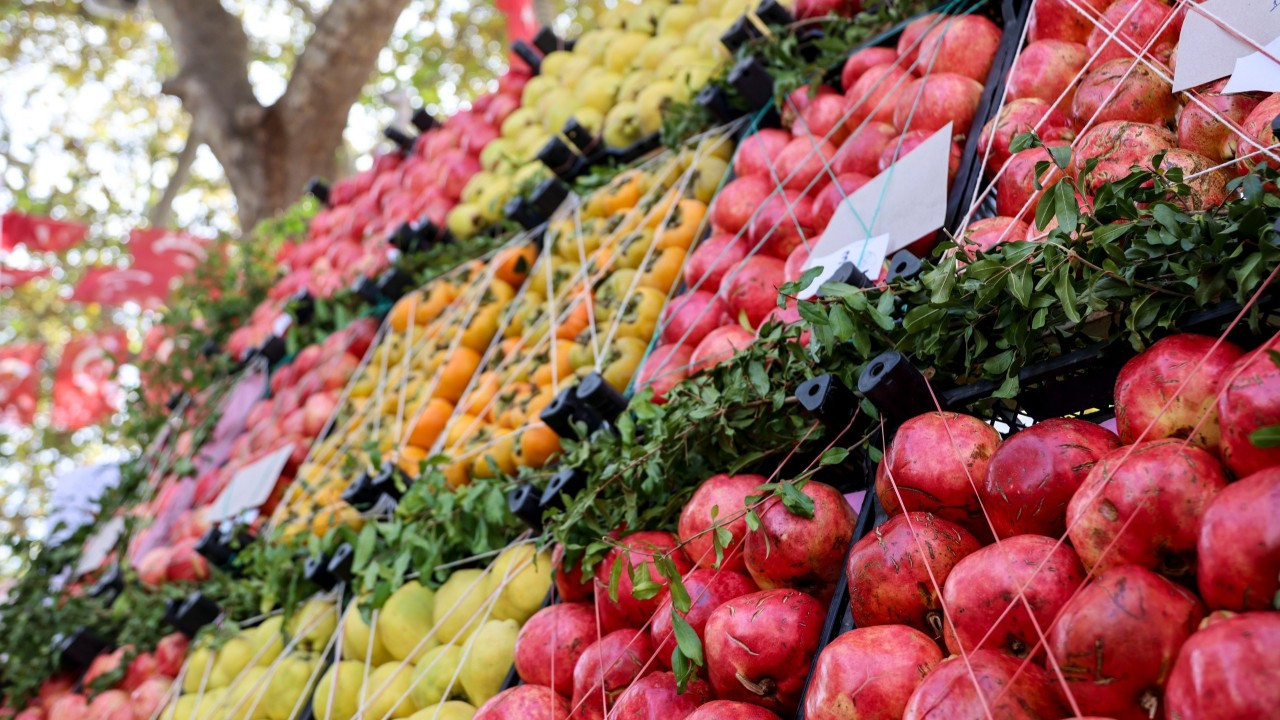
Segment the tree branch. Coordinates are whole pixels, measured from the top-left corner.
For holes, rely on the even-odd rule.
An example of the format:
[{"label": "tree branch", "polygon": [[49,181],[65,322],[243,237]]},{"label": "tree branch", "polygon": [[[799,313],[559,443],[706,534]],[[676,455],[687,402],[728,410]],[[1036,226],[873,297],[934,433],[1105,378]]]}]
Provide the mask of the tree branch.
[{"label": "tree branch", "polygon": [[147,214],[150,226],[154,228],[164,227],[168,222],[175,198],[187,181],[198,149],[202,143],[200,139],[196,128],[193,124],[185,144],[177,159],[177,165],[166,186],[160,198]]}]

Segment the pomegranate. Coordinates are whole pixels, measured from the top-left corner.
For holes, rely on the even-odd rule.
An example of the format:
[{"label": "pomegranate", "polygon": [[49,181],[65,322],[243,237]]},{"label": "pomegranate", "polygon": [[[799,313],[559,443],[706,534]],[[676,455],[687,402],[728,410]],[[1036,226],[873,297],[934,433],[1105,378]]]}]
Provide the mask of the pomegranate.
[{"label": "pomegranate", "polygon": [[925,69],[918,71],[922,74],[929,72],[928,68],[961,74],[981,83],[985,81],[995,57],[1002,35],[1001,28],[988,18],[975,14],[964,14],[945,19],[927,32],[922,38],[918,52],[919,62]]},{"label": "pomegranate", "polygon": [[[887,170],[893,163],[907,155],[931,136],[932,132],[920,130],[911,130],[892,140],[885,147],[878,162],[878,168],[881,173]],[[957,174],[962,156],[963,149],[959,143],[952,140],[948,161],[948,169],[947,182],[949,187]],[[909,249],[923,257],[927,253],[919,252],[914,246]]]},{"label": "pomegranate", "polygon": [[171,682],[167,677],[157,676],[147,680],[131,693],[130,699],[133,711],[133,720],[151,720],[166,700]]},{"label": "pomegranate", "polygon": [[655,669],[652,664],[646,665],[654,652],[647,633],[633,629],[623,629],[611,633],[586,648],[578,659],[573,671],[573,706],[578,708],[581,718],[602,719],[616,700],[632,683]]},{"label": "pomegranate", "polygon": [[990,650],[978,650],[965,657],[953,657],[943,661],[922,681],[908,701],[902,720],[953,720],[957,718],[976,718],[1043,719],[1068,717],[1069,713],[1059,700],[1056,683],[1044,669],[1005,654]]},{"label": "pomegranate", "polygon": [[1257,164],[1265,161],[1275,168],[1277,162],[1267,155],[1256,155],[1247,158],[1243,157],[1255,153],[1264,148],[1273,148],[1270,152],[1274,157],[1276,144],[1280,144],[1280,139],[1272,129],[1271,124],[1275,117],[1280,114],[1280,93],[1273,93],[1257,105],[1244,120],[1243,127],[1247,139],[1240,143],[1237,154],[1242,157],[1240,164],[1243,170],[1247,171]]},{"label": "pomegranate", "polygon": [[1122,720],[1150,719],[1158,706],[1169,671],[1183,643],[1191,636],[1204,616],[1204,606],[1189,591],[1141,566],[1121,566],[1104,572],[1066,605],[1050,636],[1050,650],[1057,661],[1081,710]]},{"label": "pomegranate", "polygon": [[[757,255],[745,260],[730,279],[726,298],[731,318],[736,319],[744,314],[752,328],[758,327],[771,310],[777,307],[778,289],[784,282],[785,262],[777,257]],[[695,351],[695,364],[697,360]]]},{"label": "pomegranate", "polygon": [[792,126],[793,136],[823,140],[838,145],[848,137],[849,129],[844,122],[844,98],[833,92],[828,94],[821,94],[811,100],[803,112],[799,121]]},{"label": "pomegranate", "polygon": [[[1033,7],[1027,35],[1029,41],[1040,41],[1046,39],[1055,39],[1083,43],[1088,39],[1090,32],[1094,27],[1094,19],[1100,17],[1113,0],[1037,0]],[[1086,10],[1082,13],[1078,6]]]},{"label": "pomegranate", "polygon": [[1274,669],[1280,661],[1280,612],[1253,612],[1234,615],[1214,613],[1183,645],[1170,675],[1165,696],[1166,717],[1176,720],[1231,720],[1239,718],[1259,718],[1271,716],[1280,704],[1280,683],[1275,682]]},{"label": "pomegranate", "polygon": [[1210,453],[1177,440],[1162,440],[1118,448],[1105,456],[1096,464],[1068,505],[1067,520],[1071,540],[1086,567],[1098,572],[1125,564],[1138,564],[1174,578],[1195,574],[1195,544],[1201,516],[1213,496],[1227,484],[1220,466]]},{"label": "pomegranate", "polygon": [[949,72],[931,74],[908,83],[899,95],[893,113],[893,123],[897,128],[905,130],[935,131],[951,123],[953,136],[967,134],[973,122],[982,94],[982,84],[968,76]]},{"label": "pomegranate", "polygon": [[132,646],[123,646],[111,652],[105,652],[96,656],[90,664],[82,680],[84,686],[92,685],[98,677],[115,672],[124,660],[126,653],[132,653]]},{"label": "pomegranate", "polygon": [[710,681],[718,698],[756,704],[781,714],[791,714],[796,709],[812,659],[820,640],[826,608],[812,597],[795,590],[763,590],[728,601],[712,612],[705,629],[707,643],[704,649]]},{"label": "pomegranate", "polygon": [[1117,377],[1115,389],[1116,422],[1119,436],[1125,443],[1174,437],[1191,439],[1196,445],[1211,450],[1217,447],[1220,436],[1216,407],[1220,381],[1228,370],[1243,354],[1243,350],[1233,343],[1202,335],[1178,334],[1161,339],[1125,364]]},{"label": "pomegranate", "polygon": [[[623,568],[618,588],[618,598],[616,604],[631,627],[641,627],[649,620],[653,612],[667,595],[667,579],[660,574],[656,565],[656,558],[663,556],[669,557],[682,576],[693,567],[675,536],[670,533],[653,531],[641,531],[624,536],[619,544],[629,552],[628,565]],[[663,590],[653,597],[643,600],[635,598],[632,593],[632,572],[639,567],[644,567],[652,581],[663,586]],[[597,594],[607,596],[613,564],[625,558],[623,549],[614,547],[596,569]]]},{"label": "pomegranate", "polygon": [[594,607],[585,603],[558,603],[545,607],[532,616],[520,630],[515,646],[514,665],[521,679],[527,683],[547,686],[561,694],[572,693],[574,667],[585,649],[598,639]]},{"label": "pomegranate", "polygon": [[978,503],[976,490],[985,478],[989,461],[1000,441],[998,433],[990,426],[975,417],[949,412],[931,412],[910,419],[901,425],[877,468],[875,490],[882,505],[890,515],[908,511],[926,511],[961,525],[980,538],[990,537],[990,532]]},{"label": "pomegranate", "polygon": [[791,140],[791,135],[784,130],[774,129],[762,129],[741,141],[733,161],[733,168],[737,176],[758,175],[768,176],[774,159]]},{"label": "pomegranate", "polygon": [[886,63],[868,68],[851,87],[846,89],[844,109],[847,121],[857,134],[857,127],[866,121],[893,123],[894,108],[904,88],[911,80],[912,75],[898,63]]},{"label": "pomegranate", "polygon": [[1260,428],[1280,424],[1280,366],[1269,353],[1280,348],[1280,336],[1272,339],[1261,348],[1241,358],[1225,372],[1223,380],[1225,384],[1218,400],[1218,417],[1221,434],[1220,450],[1224,463],[1238,477],[1244,477],[1266,468],[1280,464],[1280,448],[1260,448],[1251,441],[1250,436]]},{"label": "pomegranate", "polygon": [[[812,211],[814,227],[820,231],[826,227],[835,213],[839,205],[871,179],[866,175],[859,173],[839,174],[834,181],[830,183],[814,198]],[[791,258],[796,256],[796,252],[803,252],[806,261],[808,256],[808,249],[801,244],[788,256],[787,263],[788,269],[787,278],[791,277],[789,270],[791,263]],[[815,241],[821,234],[814,234]],[[805,260],[800,260],[801,266]]]},{"label": "pomegranate", "polygon": [[155,547],[145,553],[139,561],[137,567],[140,582],[145,586],[152,587],[157,587],[165,583],[165,573],[168,565],[171,549],[167,547]]},{"label": "pomegranate", "polygon": [[1002,107],[997,115],[983,127],[979,137],[978,150],[979,156],[985,159],[987,170],[995,170],[1004,166],[1012,156],[1010,145],[1016,136],[1033,130],[1046,143],[1053,145],[1062,144],[1073,139],[1075,134],[1071,121],[1066,114],[1050,107],[1048,103],[1037,98],[1015,99]]},{"label": "pomegranate", "polygon": [[503,691],[491,698],[478,709],[472,720],[568,720],[572,708],[566,700],[549,688],[537,685],[519,685]]},{"label": "pomegranate", "polygon": [[1170,192],[1170,200],[1182,205],[1187,211],[1199,211],[1212,209],[1226,201],[1229,195],[1228,184],[1232,176],[1224,169],[1214,169],[1215,163],[1207,158],[1191,151],[1179,148],[1175,148],[1166,152],[1160,169],[1168,171],[1175,167],[1182,169],[1183,181],[1191,191],[1185,196],[1177,196]]},{"label": "pomegranate", "polygon": [[47,713],[48,720],[88,720],[92,717],[89,713],[88,702],[83,695],[75,693],[69,693],[60,696],[50,704]]},{"label": "pomegranate", "polygon": [[1062,172],[1051,161],[1049,153],[1043,148],[1030,148],[1014,154],[1003,168],[996,182],[996,202],[998,215],[1028,220],[1033,219],[1036,204],[1042,191],[1035,188],[1036,172],[1035,168],[1041,162],[1048,162],[1049,166],[1040,177],[1041,186],[1047,189],[1060,179]]},{"label": "pomegranate", "polygon": [[727,319],[727,309],[723,301],[713,293],[701,290],[686,293],[673,299],[664,312],[660,323],[663,342],[674,344],[685,344],[690,348],[695,347],[709,332],[722,325]]},{"label": "pomegranate", "polygon": [[735,235],[744,229],[757,210],[773,192],[774,184],[768,176],[746,175],[735,179],[726,184],[713,203],[711,209],[711,218],[714,226],[722,232]]},{"label": "pomegranate", "polygon": [[649,355],[635,376],[635,388],[640,389],[648,387],[653,391],[653,402],[657,404],[665,404],[666,395],[674,386],[687,377],[690,369],[693,346],[683,344],[677,345],[668,344],[657,347]]},{"label": "pomegranate", "polygon": [[941,651],[927,635],[905,625],[885,625],[855,629],[836,638],[819,655],[805,700],[805,720],[833,720],[885,718],[892,719],[900,718],[912,693],[920,683],[943,659]]},{"label": "pomegranate", "polygon": [[943,588],[943,598],[949,621],[944,629],[945,643],[951,652],[958,654],[978,648],[994,649],[1019,657],[1042,658],[1046,649],[1040,644],[1041,633],[1047,633],[1057,614],[1087,577],[1079,559],[1069,546],[1053,538],[1035,535],[1017,535],[983,548],[962,559],[952,570]]},{"label": "pomegranate", "polygon": [[638,680],[622,693],[609,716],[610,720],[683,720],[712,695],[706,683],[698,678],[689,682],[684,693],[678,692],[675,674],[668,672],[655,672]]},{"label": "pomegranate", "polygon": [[754,334],[737,323],[732,323],[724,326],[713,331],[697,346],[691,358],[692,366],[692,372],[696,373],[730,359],[737,351],[750,345],[755,339]]},{"label": "pomegranate", "polygon": [[[756,584],[744,574],[728,570],[718,570],[700,567],[682,580],[691,600],[689,612],[680,614],[698,635],[700,640],[704,640],[704,628],[711,613],[725,602],[758,590]],[[668,597],[655,613],[650,630],[651,642],[656,649],[658,661],[665,667],[671,667],[671,658],[676,646],[673,630],[673,601]]]},{"label": "pomegranate", "polygon": [[124,676],[120,683],[120,687],[124,690],[131,692],[153,676],[157,674],[157,663],[154,654],[144,652],[136,655],[127,666]]},{"label": "pomegranate", "polygon": [[822,96],[838,94],[834,88],[824,84],[818,85],[816,90],[813,90],[810,84],[804,84],[789,92],[781,112],[781,120],[784,127],[791,128],[793,137],[803,134],[803,129],[795,126],[813,101]]},{"label": "pomegranate", "polygon": [[899,37],[896,48],[897,53],[904,67],[910,67],[916,63],[923,37],[931,30],[939,24],[946,22],[947,16],[929,12],[906,25]]},{"label": "pomegranate", "polygon": [[1002,538],[1024,534],[1062,537],[1066,531],[1066,509],[1069,502],[1098,460],[1121,445],[1120,439],[1110,431],[1091,422],[1068,418],[1056,418],[1040,422],[1004,441],[991,458],[979,495],[997,536]]},{"label": "pomegranate", "polygon": [[962,264],[967,260],[973,260],[976,253],[990,251],[1002,243],[1022,240],[1030,228],[1026,223],[1009,217],[995,216],[971,222],[966,228],[959,242]]},{"label": "pomegranate", "polygon": [[1159,151],[1172,149],[1176,142],[1175,136],[1167,130],[1153,125],[1120,121],[1108,121],[1097,124],[1078,138],[1073,155],[1073,171],[1077,172],[1085,166],[1088,160],[1096,158],[1099,163],[1084,186],[1091,193],[1095,193],[1104,183],[1118,180],[1130,174],[1132,166],[1137,165],[1148,169],[1152,168],[1152,159]]},{"label": "pomegranate", "polygon": [[1120,58],[1133,57],[1136,52],[1142,52],[1146,57],[1167,58],[1176,44],[1180,33],[1183,15],[1181,11],[1176,13],[1168,6],[1156,0],[1116,0],[1106,8],[1102,16],[1091,30],[1087,39],[1087,47],[1096,64]]},{"label": "pomegranate", "polygon": [[566,571],[565,566],[565,550],[563,544],[556,544],[553,550],[552,563],[555,567],[554,581],[556,586],[558,601],[563,602],[577,602],[590,599],[595,591],[590,577],[584,574],[580,561]]},{"label": "pomegranate", "polygon": [[37,697],[40,707],[47,713],[51,711],[53,702],[59,698],[72,692],[76,683],[76,679],[70,675],[60,674],[47,678],[40,686],[37,691]]},{"label": "pomegranate", "polygon": [[886,146],[899,135],[897,131],[889,122],[868,121],[860,127],[841,145],[832,161],[832,172],[838,176],[848,174],[859,174],[867,176],[875,176],[879,171],[878,162]]},{"label": "pomegranate", "polygon": [[722,278],[745,258],[749,249],[744,238],[729,234],[720,234],[707,239],[699,244],[686,261],[684,269],[685,282],[688,287],[695,290],[700,289],[715,293],[720,287]]},{"label": "pomegranate", "polygon": [[[803,207],[812,204],[806,196],[795,190],[786,190],[770,197],[754,216],[749,224],[747,235],[750,246],[758,248],[760,254],[784,260],[794,248],[816,240],[816,235],[811,227],[805,224]],[[753,258],[744,261],[750,262]]]},{"label": "pomegranate", "polygon": [[130,694],[123,690],[113,689],[97,694],[87,708],[88,716],[94,720],[134,720],[134,715],[131,703]]},{"label": "pomegranate", "polygon": [[838,490],[826,484],[810,481],[799,490],[813,502],[812,518],[792,513],[776,496],[766,499],[758,514],[760,519],[759,528],[747,533],[744,554],[748,573],[762,589],[791,588],[803,591],[825,602],[829,600],[854,534],[858,514]]},{"label": "pomegranate", "polygon": [[[1007,83],[1007,94],[1010,99],[1039,98],[1057,109],[1068,110],[1072,105],[1076,77],[1085,66],[1089,55],[1086,47],[1081,43],[1058,39],[1043,39],[1026,44],[1011,70]],[[1037,12],[1041,5],[1037,4]]]},{"label": "pomegranate", "polygon": [[828,173],[831,162],[836,153],[836,148],[832,143],[822,139],[805,136],[793,138],[776,157],[774,165],[776,176],[773,181],[778,182],[785,188],[805,192],[819,176]]},{"label": "pomegranate", "polygon": [[1136,63],[1130,58],[1120,58],[1094,67],[1085,76],[1076,90],[1071,109],[1073,115],[1079,124],[1119,121],[1146,123],[1159,126],[1171,125],[1175,119],[1179,106],[1169,83],[1144,63]]},{"label": "pomegranate", "polygon": [[897,58],[897,52],[894,48],[882,47],[869,47],[853,52],[843,65],[841,75],[841,87],[848,89],[871,67],[877,65],[894,63]]},{"label": "pomegranate", "polygon": [[210,571],[207,560],[194,550],[197,540],[189,539],[176,543],[172,548],[166,568],[166,578],[172,582],[193,582],[209,579]]},{"label": "pomegranate", "polygon": [[1280,508],[1280,467],[1272,467],[1258,472],[1226,487],[1211,500],[1202,517],[1197,544],[1198,565],[1197,580],[1201,595],[1210,609],[1239,611],[1270,610],[1280,589],[1280,538],[1273,530],[1273,519]]},{"label": "pomegranate", "polygon": [[751,474],[730,475],[718,474],[707,479],[696,489],[681,512],[678,524],[678,535],[686,553],[701,568],[713,568],[717,561],[711,527],[722,527],[729,531],[731,538],[724,548],[723,569],[745,572],[746,567],[741,546],[747,532],[745,516],[747,497],[759,494],[758,487],[768,481],[764,476]]},{"label": "pomegranate", "polygon": [[688,720],[780,720],[776,714],[757,705],[725,700],[714,700],[701,706],[685,719]]},{"label": "pomegranate", "polygon": [[1246,94],[1222,94],[1227,80],[1223,79],[1211,84],[1187,91],[1186,100],[1177,122],[1177,146],[1208,158],[1216,164],[1236,156],[1240,135],[1235,128],[1240,128],[1250,113],[1258,104],[1258,100]]}]

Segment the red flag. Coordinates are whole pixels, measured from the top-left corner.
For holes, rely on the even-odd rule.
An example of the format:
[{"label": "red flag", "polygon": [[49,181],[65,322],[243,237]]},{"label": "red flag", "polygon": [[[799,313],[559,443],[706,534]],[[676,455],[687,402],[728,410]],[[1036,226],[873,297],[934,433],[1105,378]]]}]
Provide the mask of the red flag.
[{"label": "red flag", "polygon": [[0,346],[0,419],[7,419],[20,424],[30,424],[34,417],[38,392],[39,374],[36,367],[40,360],[44,349],[43,343],[32,343]]},{"label": "red flag", "polygon": [[0,248],[11,249],[18,245],[23,245],[31,252],[59,252],[79,244],[87,234],[88,228],[86,224],[30,216],[11,210],[0,217]]},{"label": "red flag", "polygon": [[77,302],[94,302],[104,305],[119,305],[127,301],[132,301],[144,306],[151,306],[162,304],[169,294],[171,283],[178,269],[172,266],[168,268],[158,268],[154,271],[137,268],[127,268],[97,267],[88,269],[73,291],[71,299]]},{"label": "red flag", "polygon": [[55,427],[64,431],[74,431],[99,421],[119,406],[120,394],[114,379],[117,365],[124,357],[126,349],[126,335],[121,329],[92,335],[73,338],[64,348],[54,377],[52,422]]},{"label": "red flag", "polygon": [[34,279],[47,276],[51,273],[51,268],[46,268],[31,270],[0,267],[0,288],[17,288],[22,286]]},{"label": "red flag", "polygon": [[535,35],[537,22],[533,9],[531,0],[496,0],[495,4],[498,10],[506,15],[507,25],[507,41],[509,46],[519,40],[530,40]]},{"label": "red flag", "polygon": [[134,258],[133,267],[156,273],[163,268],[177,266],[178,272],[173,274],[184,274],[193,270],[207,258],[206,240],[186,233],[158,228],[131,230],[128,244],[130,251]]}]

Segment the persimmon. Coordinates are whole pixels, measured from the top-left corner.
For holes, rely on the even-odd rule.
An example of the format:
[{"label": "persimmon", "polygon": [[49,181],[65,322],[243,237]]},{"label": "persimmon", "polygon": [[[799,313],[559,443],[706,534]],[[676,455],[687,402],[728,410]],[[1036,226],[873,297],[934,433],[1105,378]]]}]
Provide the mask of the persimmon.
[{"label": "persimmon", "polygon": [[541,387],[549,386],[567,379],[572,372],[572,367],[570,363],[570,354],[573,344],[568,342],[559,341],[554,343],[551,349],[540,352],[535,362],[540,359],[541,363],[531,372],[531,379],[534,385]]},{"label": "persimmon", "polygon": [[533,266],[537,255],[537,250],[531,243],[518,246],[505,248],[496,253],[491,263],[494,267],[495,277],[513,287],[517,287],[522,284]]},{"label": "persimmon", "polygon": [[481,361],[481,357],[479,353],[467,346],[457,347],[440,369],[434,396],[456,403],[464,392],[471,378]]},{"label": "persimmon", "polygon": [[414,420],[407,439],[408,444],[429,450],[435,445],[436,441],[447,424],[454,411],[454,405],[443,398],[436,397],[428,401],[426,405]]},{"label": "persimmon", "polygon": [[487,421],[491,419],[491,413],[493,409],[493,401],[500,387],[500,383],[497,372],[491,370],[481,373],[472,389],[461,404],[462,412],[479,417]]},{"label": "persimmon", "polygon": [[463,332],[460,342],[463,346],[482,354],[488,347],[497,332],[503,308],[502,304],[494,303],[478,308],[467,327]]},{"label": "persimmon", "polygon": [[556,433],[544,424],[536,424],[525,428],[520,436],[519,450],[516,459],[518,465],[534,468],[542,468],[550,458],[560,451],[560,438]]},{"label": "persimmon", "polygon": [[681,199],[662,228],[656,229],[654,241],[657,249],[680,248],[687,251],[691,246],[696,234],[701,227],[706,214],[706,205],[695,199]]}]

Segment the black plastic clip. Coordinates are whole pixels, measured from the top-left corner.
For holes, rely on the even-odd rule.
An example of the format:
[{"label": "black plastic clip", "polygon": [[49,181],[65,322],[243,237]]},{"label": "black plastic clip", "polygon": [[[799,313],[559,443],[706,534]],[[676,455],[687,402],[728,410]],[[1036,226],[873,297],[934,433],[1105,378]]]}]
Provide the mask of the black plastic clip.
[{"label": "black plastic clip", "polygon": [[802,407],[811,415],[820,421],[830,430],[839,431],[844,429],[854,416],[859,403],[857,396],[835,376],[830,374],[822,374],[809,379],[797,387],[795,394]]},{"label": "black plastic clip", "polygon": [[889,260],[888,281],[899,279],[912,279],[922,271],[923,266],[919,258],[909,251],[904,249],[894,254]]},{"label": "black plastic clip", "polygon": [[761,36],[759,29],[744,15],[733,23],[729,27],[720,37],[721,42],[730,54],[735,54],[742,45]]},{"label": "black plastic clip", "polygon": [[558,177],[566,182],[572,182],[581,172],[584,159],[558,136],[552,136],[537,154],[536,159],[544,165]]},{"label": "black plastic clip", "polygon": [[655,132],[638,140],[630,145],[623,148],[609,150],[608,156],[621,164],[630,164],[660,147],[661,139],[660,134]]},{"label": "black plastic clip", "polygon": [[269,365],[275,365],[281,361],[285,356],[287,352],[287,347],[284,339],[274,335],[271,335],[256,349],[255,356],[264,358]]},{"label": "black plastic clip", "polygon": [[590,130],[580,124],[576,118],[570,118],[563,127],[562,132],[579,151],[588,156],[600,149],[601,145],[599,138],[592,134]]},{"label": "black plastic clip", "polygon": [[329,574],[340,582],[349,583],[353,580],[354,547],[348,543],[343,543],[334,550],[329,560],[327,568]]},{"label": "black plastic clip", "polygon": [[[846,262],[837,268],[833,275],[824,282],[842,283],[865,289],[873,287],[874,283],[852,262]],[[817,295],[821,296],[823,294],[819,288]]]},{"label": "black plastic clip", "polygon": [[599,372],[592,372],[584,378],[576,385],[575,394],[580,403],[606,423],[612,424],[619,414],[627,408],[627,399],[606,381]]},{"label": "black plastic clip", "polygon": [[342,500],[350,505],[355,509],[362,512],[369,510],[376,502],[378,498],[378,493],[372,486],[373,479],[368,471],[364,471],[344,490],[341,496]]},{"label": "black plastic clip", "polygon": [[178,407],[189,395],[184,391],[176,391],[167,399],[165,406],[171,412],[175,411]]},{"label": "black plastic clip", "polygon": [[756,16],[765,24],[771,26],[789,26],[795,21],[790,12],[782,5],[775,0],[764,0],[757,8],[755,12]]},{"label": "black plastic clip", "polygon": [[728,82],[735,88],[751,109],[756,110],[772,106],[774,87],[773,80],[766,67],[760,59],[754,56],[742,58],[730,71],[728,77]]},{"label": "black plastic clip", "polygon": [[529,198],[517,197],[508,202],[504,209],[508,216],[520,223],[527,230],[532,230],[547,221],[569,194],[569,187],[556,178],[548,178],[538,185]]},{"label": "black plastic clip", "polygon": [[94,659],[111,648],[111,644],[93,631],[86,628],[81,628],[64,637],[55,638],[55,648],[61,663],[64,668],[82,671],[90,666]]},{"label": "black plastic clip", "polygon": [[549,26],[542,26],[533,38],[533,45],[545,55],[558,50],[563,50],[567,49],[566,44]]},{"label": "black plastic clip", "polygon": [[1280,113],[1271,121],[1271,130],[1274,136],[1280,137]]},{"label": "black plastic clip", "polygon": [[207,360],[214,357],[222,352],[221,347],[214,339],[207,339],[201,347],[200,349],[200,353],[203,358]]},{"label": "black plastic clip", "polygon": [[297,323],[303,325],[310,323],[314,316],[315,300],[307,289],[302,289],[292,296],[289,302],[292,316]]},{"label": "black plastic clip", "polygon": [[566,499],[583,491],[587,484],[587,476],[585,472],[579,469],[566,467],[561,469],[551,476],[546,487],[543,491],[540,500],[540,507],[543,512],[549,509],[557,509],[565,507],[567,503]]},{"label": "black plastic clip", "polygon": [[189,638],[194,638],[200,629],[214,622],[221,615],[221,610],[217,604],[198,591],[190,594],[184,599],[174,599],[169,601],[164,619],[177,630]]},{"label": "black plastic clip", "polygon": [[527,65],[533,75],[539,75],[541,68],[542,55],[533,47],[523,40],[518,40],[511,45],[511,51]]},{"label": "black plastic clip", "polygon": [[393,126],[389,126],[383,129],[383,135],[397,145],[402,154],[408,154],[412,152],[416,141],[414,137],[409,136],[408,134]]},{"label": "black plastic clip", "polygon": [[723,123],[727,123],[745,114],[733,105],[724,87],[717,84],[708,84],[698,91],[695,97],[695,103],[712,113],[715,117]]},{"label": "black plastic clip", "polygon": [[328,206],[330,203],[330,186],[319,177],[314,177],[310,179],[305,187],[304,192],[313,196],[323,205]]},{"label": "black plastic clip", "polygon": [[858,391],[872,402],[893,428],[913,417],[935,410],[927,380],[922,373],[909,362],[906,357],[896,351],[886,351],[871,360],[861,373],[858,383]]},{"label": "black plastic clip", "polygon": [[215,525],[210,527],[198,541],[195,547],[197,553],[204,557],[212,566],[223,568],[229,567],[236,553],[229,543],[220,526]]},{"label": "black plastic clip", "polygon": [[124,577],[118,562],[112,562],[88,591],[90,597],[100,600],[106,606],[111,605],[124,589]]},{"label": "black plastic clip", "polygon": [[384,463],[379,473],[372,477],[370,487],[380,496],[391,498],[394,501],[398,501],[403,495],[410,484],[408,479],[395,463],[389,461]]},{"label": "black plastic clip", "polygon": [[542,510],[540,502],[540,494],[536,487],[529,483],[521,483],[507,493],[507,501],[510,512],[522,521],[531,529],[536,532],[542,530]]},{"label": "black plastic clip", "polygon": [[366,277],[362,277],[356,281],[352,287],[352,292],[371,305],[376,305],[381,302],[382,298],[381,293],[378,292],[376,281]]},{"label": "black plastic clip", "polygon": [[[539,418],[563,439],[578,439],[578,433],[574,426],[575,422],[585,423],[588,427],[588,435],[591,430],[593,412],[587,407],[577,395],[576,387],[566,387],[539,413]],[[603,421],[596,418],[597,423]]]},{"label": "black plastic clip", "polygon": [[439,125],[435,117],[428,112],[425,108],[419,108],[413,112],[410,120],[412,125],[419,130],[420,133],[425,133]]},{"label": "black plastic clip", "polygon": [[386,270],[379,276],[376,287],[380,295],[393,302],[404,296],[413,284],[412,278],[407,274],[398,268],[392,267]]},{"label": "black plastic clip", "polygon": [[308,557],[303,566],[304,578],[310,581],[326,592],[334,587],[340,582],[329,570],[329,558],[322,553]]}]

